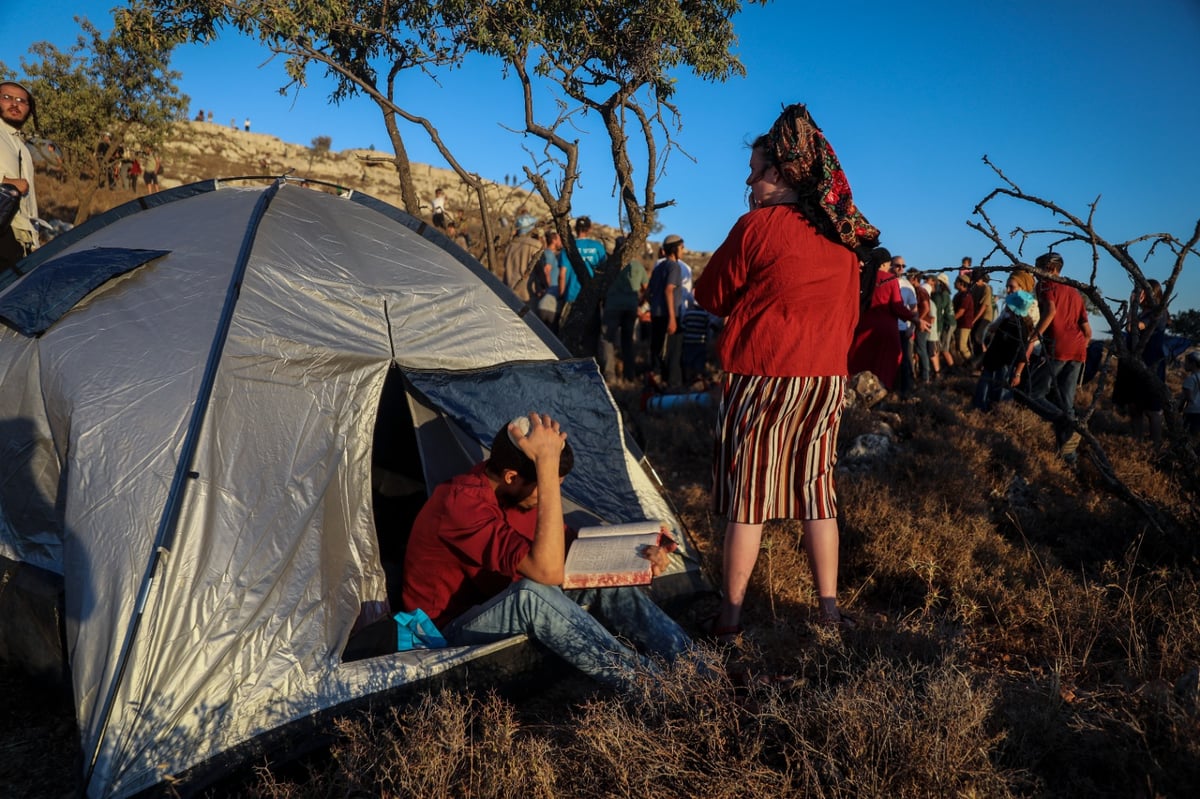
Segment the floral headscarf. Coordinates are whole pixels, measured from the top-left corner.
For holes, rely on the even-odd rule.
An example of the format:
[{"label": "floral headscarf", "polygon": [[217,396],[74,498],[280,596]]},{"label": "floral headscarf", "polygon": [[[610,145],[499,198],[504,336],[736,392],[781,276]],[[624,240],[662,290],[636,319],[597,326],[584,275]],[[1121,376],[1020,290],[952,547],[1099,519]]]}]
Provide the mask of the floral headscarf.
[{"label": "floral headscarf", "polygon": [[855,205],[849,183],[833,149],[803,104],[794,104],[785,108],[766,135],[781,174],[799,192],[801,211],[822,233],[832,240],[854,250],[868,249],[879,243],[880,231],[871,225]]}]

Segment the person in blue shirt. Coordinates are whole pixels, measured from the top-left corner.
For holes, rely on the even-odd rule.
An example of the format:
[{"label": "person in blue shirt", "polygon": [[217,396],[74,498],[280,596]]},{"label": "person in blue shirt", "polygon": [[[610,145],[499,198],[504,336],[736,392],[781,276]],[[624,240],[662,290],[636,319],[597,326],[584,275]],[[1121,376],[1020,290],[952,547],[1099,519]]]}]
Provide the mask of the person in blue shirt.
[{"label": "person in blue shirt", "polygon": [[[589,277],[593,276],[596,268],[607,258],[607,249],[603,243],[590,237],[592,226],[590,218],[582,215],[575,222],[575,244],[588,272]],[[566,249],[559,252],[558,291],[559,302],[558,315],[559,322],[568,315],[570,306],[577,298],[582,286],[570,262]]]},{"label": "person in blue shirt", "polygon": [[[607,256],[607,251],[603,243],[590,237],[592,223],[589,217],[584,216],[575,221],[576,236],[575,240],[577,249],[588,270],[589,276],[594,274],[596,268]],[[578,296],[581,284],[570,263],[566,250],[559,252],[559,273],[558,278],[559,296],[563,302],[573,302]]]}]

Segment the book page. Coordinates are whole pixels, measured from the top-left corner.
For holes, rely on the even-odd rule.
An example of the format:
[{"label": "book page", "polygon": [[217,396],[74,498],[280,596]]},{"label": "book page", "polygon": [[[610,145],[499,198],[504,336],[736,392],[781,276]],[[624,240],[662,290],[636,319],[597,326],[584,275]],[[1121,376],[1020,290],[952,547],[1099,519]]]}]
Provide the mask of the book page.
[{"label": "book page", "polygon": [[653,519],[612,525],[603,525],[580,528],[577,532],[577,538],[585,538],[602,537],[635,534],[644,534],[661,531],[669,533],[670,527],[664,522]]},{"label": "book page", "polygon": [[564,588],[648,584],[652,578],[651,562],[640,554],[642,547],[656,545],[659,539],[659,531],[656,526],[653,532],[632,535],[579,538],[571,546],[565,564]]}]

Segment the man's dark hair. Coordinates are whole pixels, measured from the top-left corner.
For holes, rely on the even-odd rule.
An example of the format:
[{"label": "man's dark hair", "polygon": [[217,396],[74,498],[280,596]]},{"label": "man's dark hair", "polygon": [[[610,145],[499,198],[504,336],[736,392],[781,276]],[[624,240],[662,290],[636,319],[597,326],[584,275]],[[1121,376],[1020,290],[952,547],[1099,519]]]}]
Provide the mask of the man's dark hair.
[{"label": "man's dark hair", "polygon": [[577,234],[584,231],[590,230],[592,226],[592,222],[588,216],[580,216],[575,223],[576,232]]},{"label": "man's dark hair", "polygon": [[[500,475],[505,470],[514,470],[525,482],[536,482],[536,464],[510,439],[506,423],[494,437],[487,467],[493,474]],[[572,470],[574,463],[573,451],[569,442],[564,442],[564,447],[560,456],[559,469],[559,476],[564,477]]]},{"label": "man's dark hair", "polygon": [[665,256],[669,256],[674,258],[678,258],[681,249],[683,245],[683,240],[679,240],[662,246],[663,251]]},{"label": "man's dark hair", "polygon": [[1056,273],[1061,271],[1064,264],[1062,256],[1055,252],[1048,252],[1035,259],[1035,267]]}]

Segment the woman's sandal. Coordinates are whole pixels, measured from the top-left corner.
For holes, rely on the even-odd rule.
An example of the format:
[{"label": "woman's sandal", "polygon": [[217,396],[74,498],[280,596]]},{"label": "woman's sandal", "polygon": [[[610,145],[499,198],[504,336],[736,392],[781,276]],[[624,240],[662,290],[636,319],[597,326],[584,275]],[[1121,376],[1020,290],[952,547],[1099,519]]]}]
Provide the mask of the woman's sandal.
[{"label": "woman's sandal", "polygon": [[819,613],[817,624],[821,628],[832,631],[843,631],[856,629],[859,625],[855,618],[839,610],[836,614]]},{"label": "woman's sandal", "polygon": [[702,631],[701,638],[723,646],[732,646],[737,644],[745,631],[741,624],[726,626],[718,626],[717,622],[718,616],[714,615],[703,622],[701,626]]}]

